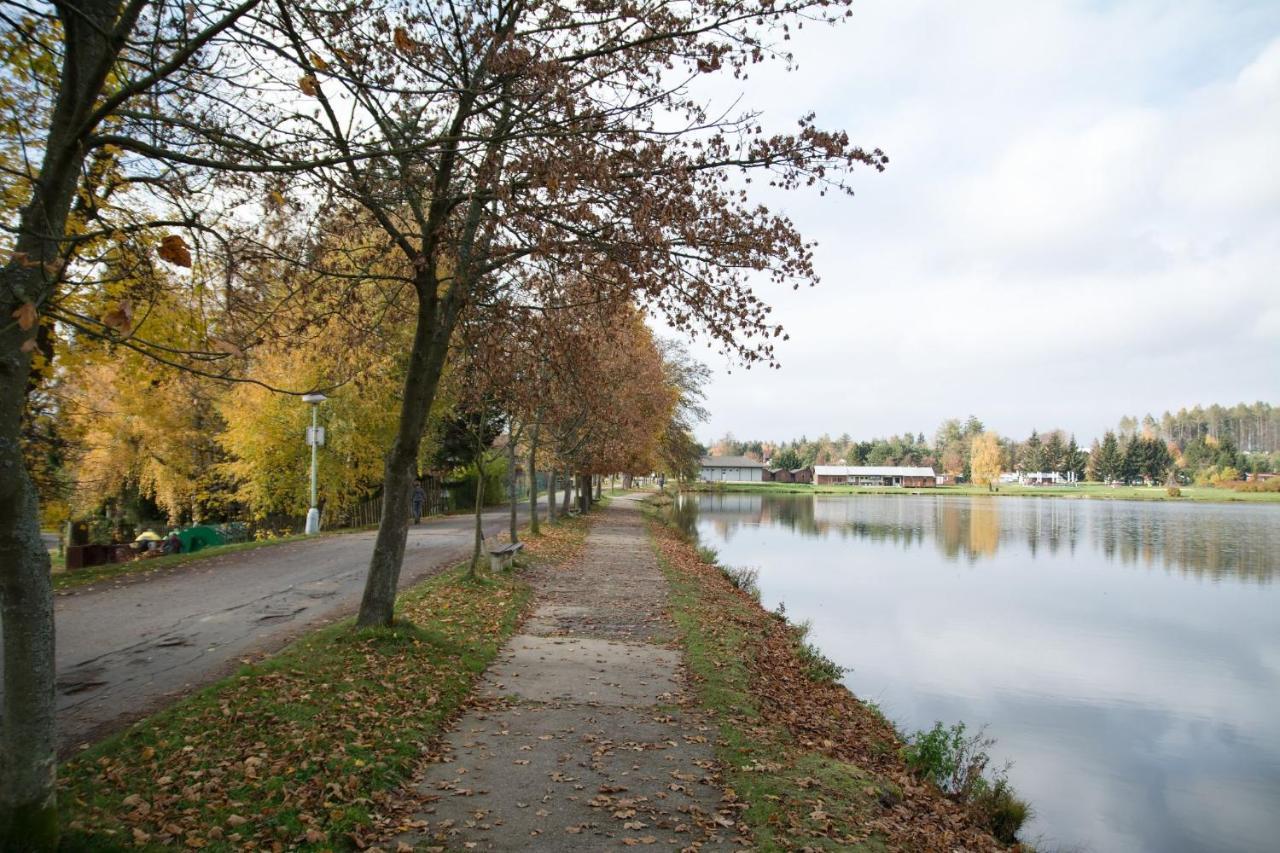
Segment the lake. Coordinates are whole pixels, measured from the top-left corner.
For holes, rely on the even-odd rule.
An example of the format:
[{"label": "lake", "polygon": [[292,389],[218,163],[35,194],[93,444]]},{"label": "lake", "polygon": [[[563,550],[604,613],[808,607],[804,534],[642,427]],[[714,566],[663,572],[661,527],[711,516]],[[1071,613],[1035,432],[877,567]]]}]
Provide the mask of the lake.
[{"label": "lake", "polygon": [[1259,851],[1280,849],[1280,533],[1280,507],[1038,498],[890,495],[776,495],[683,494],[675,512],[726,565],[757,568],[764,606],[813,623],[812,641],[849,671],[844,682],[861,698],[875,703],[906,732],[929,727],[937,720],[987,726],[997,764],[1011,759],[1010,781],[1037,811],[1021,836],[1052,850],[1133,851]]}]

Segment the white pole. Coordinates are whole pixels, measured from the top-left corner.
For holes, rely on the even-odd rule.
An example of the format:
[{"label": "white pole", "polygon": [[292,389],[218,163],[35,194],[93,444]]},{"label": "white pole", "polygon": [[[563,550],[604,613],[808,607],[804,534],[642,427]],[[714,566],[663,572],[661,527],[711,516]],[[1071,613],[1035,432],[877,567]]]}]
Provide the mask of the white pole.
[{"label": "white pole", "polygon": [[312,428],[310,432],[311,456],[310,485],[310,507],[306,519],[305,534],[312,535],[318,533],[320,525],[320,515],[318,507],[318,491],[317,470],[318,402],[312,402]]}]

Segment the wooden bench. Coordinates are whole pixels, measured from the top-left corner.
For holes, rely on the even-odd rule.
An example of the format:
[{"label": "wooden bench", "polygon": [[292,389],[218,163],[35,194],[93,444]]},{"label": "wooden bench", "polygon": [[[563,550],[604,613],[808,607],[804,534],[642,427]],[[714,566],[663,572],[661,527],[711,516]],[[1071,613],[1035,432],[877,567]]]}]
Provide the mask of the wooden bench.
[{"label": "wooden bench", "polygon": [[491,571],[507,570],[511,567],[517,554],[523,549],[525,543],[517,542],[489,549]]}]

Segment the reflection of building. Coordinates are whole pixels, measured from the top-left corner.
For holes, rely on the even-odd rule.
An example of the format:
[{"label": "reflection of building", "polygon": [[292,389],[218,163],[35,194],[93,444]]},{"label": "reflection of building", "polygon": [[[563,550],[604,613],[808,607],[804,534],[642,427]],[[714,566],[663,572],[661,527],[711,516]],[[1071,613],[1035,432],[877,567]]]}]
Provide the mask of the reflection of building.
[{"label": "reflection of building", "polygon": [[813,470],[815,485],[837,485],[913,487],[933,487],[937,485],[936,475],[932,467],[888,466],[815,466]]},{"label": "reflection of building", "polygon": [[761,463],[743,456],[726,456],[720,457],[708,456],[702,458],[700,463],[701,467],[699,478],[705,482],[762,482],[764,467]]}]

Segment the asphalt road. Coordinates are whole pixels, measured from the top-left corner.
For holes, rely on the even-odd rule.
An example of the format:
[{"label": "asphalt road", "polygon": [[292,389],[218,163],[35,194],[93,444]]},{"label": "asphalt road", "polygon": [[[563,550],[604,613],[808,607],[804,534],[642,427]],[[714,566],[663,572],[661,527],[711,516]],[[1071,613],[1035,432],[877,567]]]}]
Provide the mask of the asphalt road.
[{"label": "asphalt road", "polygon": [[[244,660],[278,648],[305,629],[352,614],[358,605],[375,536],[373,531],[317,538],[199,560],[132,581],[109,581],[60,593],[55,603],[59,746],[64,755],[172,702],[174,698],[229,673]],[[473,516],[453,516],[411,525],[400,583],[402,588],[458,562],[470,554]],[[486,536],[506,530],[507,509],[489,511],[483,516]]]}]

